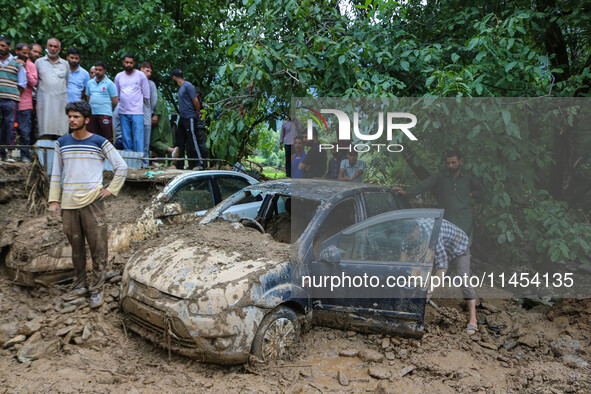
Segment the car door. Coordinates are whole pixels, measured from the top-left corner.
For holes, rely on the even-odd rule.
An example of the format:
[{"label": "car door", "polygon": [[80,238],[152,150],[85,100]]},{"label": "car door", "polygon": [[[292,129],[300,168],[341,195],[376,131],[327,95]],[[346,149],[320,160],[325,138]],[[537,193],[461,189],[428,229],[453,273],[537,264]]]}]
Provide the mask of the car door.
[{"label": "car door", "polygon": [[444,210],[430,209],[409,209],[383,213],[372,217],[347,228],[323,242],[315,259],[310,263],[308,283],[306,287],[310,290],[315,323],[343,329],[355,329],[360,331],[397,333],[416,336],[422,335],[427,285],[432,268],[436,244]]}]

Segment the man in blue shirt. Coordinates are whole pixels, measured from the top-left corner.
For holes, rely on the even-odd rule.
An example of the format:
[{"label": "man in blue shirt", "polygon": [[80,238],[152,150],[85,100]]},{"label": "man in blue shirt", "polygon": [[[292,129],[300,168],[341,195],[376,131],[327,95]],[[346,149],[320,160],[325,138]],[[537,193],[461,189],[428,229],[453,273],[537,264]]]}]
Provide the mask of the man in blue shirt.
[{"label": "man in blue shirt", "polygon": [[303,178],[303,170],[299,169],[299,164],[303,161],[306,156],[304,149],[304,144],[302,136],[298,135],[299,136],[294,137],[293,142],[295,153],[291,157],[291,178]]},{"label": "man in blue shirt", "polygon": [[90,78],[88,72],[79,65],[80,58],[80,54],[78,50],[74,48],[70,48],[67,52],[66,60],[68,61],[69,67],[69,76],[67,88],[67,103],[84,100],[86,96],[85,93],[87,83]]},{"label": "man in blue shirt", "polygon": [[[199,96],[193,85],[184,79],[183,72],[179,69],[173,69],[171,76],[179,87],[178,95],[180,120],[176,140],[176,144],[179,149],[179,157],[184,157],[186,148],[187,152],[187,158],[198,158],[199,160],[190,161],[189,168],[200,167],[205,167],[205,162],[201,159],[206,159],[208,155],[205,132],[201,118],[201,108],[202,104]],[[184,164],[182,160],[176,162],[176,168],[182,169]]]},{"label": "man in blue shirt", "polygon": [[356,182],[361,183],[363,176],[363,172],[365,168],[365,163],[358,159],[358,152],[354,150],[351,145],[351,151],[347,152],[346,159],[341,161],[340,170],[338,178],[339,181]]},{"label": "man in blue shirt", "polygon": [[112,121],[113,110],[116,106],[118,102],[117,91],[115,85],[106,75],[106,66],[104,62],[100,61],[94,65],[95,71],[95,78],[88,81],[86,88],[86,93],[89,98],[89,103],[93,111],[86,129],[92,133],[97,134],[107,139],[109,142],[113,143],[113,119]]}]

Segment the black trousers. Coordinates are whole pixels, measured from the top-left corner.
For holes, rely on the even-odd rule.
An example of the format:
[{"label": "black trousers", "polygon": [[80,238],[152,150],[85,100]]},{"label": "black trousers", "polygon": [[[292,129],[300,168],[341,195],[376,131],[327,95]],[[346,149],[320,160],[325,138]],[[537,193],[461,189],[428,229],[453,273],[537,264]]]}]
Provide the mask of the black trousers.
[{"label": "black trousers", "polygon": [[292,145],[284,145],[285,151],[285,161],[286,177],[291,177],[291,167]]},{"label": "black trousers", "polygon": [[[200,159],[189,161],[189,168],[193,168],[199,166],[206,167],[207,163],[204,159],[208,158],[208,151],[206,145],[206,141],[205,128],[203,122],[193,118],[184,118],[180,117],[176,137],[176,144],[179,148],[179,158],[185,157],[185,152],[188,159],[189,158]],[[184,160],[178,160],[175,165],[179,169],[183,169],[184,165]]]}]

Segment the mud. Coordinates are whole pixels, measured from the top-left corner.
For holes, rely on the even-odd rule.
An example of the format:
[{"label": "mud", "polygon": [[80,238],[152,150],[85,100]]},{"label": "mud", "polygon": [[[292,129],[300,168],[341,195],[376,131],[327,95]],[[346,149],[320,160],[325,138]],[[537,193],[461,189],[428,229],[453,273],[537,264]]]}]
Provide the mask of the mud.
[{"label": "mud", "polygon": [[[0,387],[6,392],[75,391],[111,392],[147,391],[182,392],[286,392],[290,393],[347,392],[500,392],[590,392],[591,386],[591,300],[556,300],[551,306],[518,300],[484,299],[478,304],[479,331],[471,337],[465,333],[466,314],[464,301],[452,299],[438,299],[439,312],[429,306],[426,313],[425,334],[421,340],[355,333],[316,327],[304,333],[291,358],[265,365],[254,362],[242,366],[228,367],[202,363],[163,350],[124,328],[118,302],[120,275],[125,261],[141,250],[170,242],[171,237],[194,239],[186,244],[196,246],[200,236],[210,250],[240,251],[247,260],[262,257],[248,249],[248,242],[263,242],[267,238],[253,230],[230,233],[212,226],[206,235],[190,222],[174,230],[162,228],[153,236],[143,241],[130,243],[131,248],[121,252],[112,260],[112,271],[105,287],[106,303],[97,310],[90,310],[84,298],[65,304],[60,298],[67,286],[24,288],[13,285],[6,277],[3,264],[0,264]],[[109,201],[110,223],[112,230],[123,224],[136,222],[155,193],[126,186],[119,197]],[[11,185],[12,198],[0,206],[0,217],[3,234],[12,221],[38,220],[27,212],[25,192]],[[271,258],[282,251],[269,246],[264,255]],[[10,340],[23,341],[6,347],[1,345]],[[29,235],[35,241],[40,232]],[[240,243],[235,240],[245,234]],[[57,228],[52,234],[59,237]]]}]

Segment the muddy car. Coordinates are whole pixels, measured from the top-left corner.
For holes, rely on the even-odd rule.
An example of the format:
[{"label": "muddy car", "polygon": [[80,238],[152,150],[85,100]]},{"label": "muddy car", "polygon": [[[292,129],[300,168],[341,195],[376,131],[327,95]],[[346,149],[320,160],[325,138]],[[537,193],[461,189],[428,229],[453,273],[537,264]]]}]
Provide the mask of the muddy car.
[{"label": "muddy car", "polygon": [[[126,264],[122,281],[120,299],[127,327],[153,342],[199,360],[228,364],[245,362],[252,354],[265,361],[284,356],[298,336],[303,325],[314,324],[339,328],[421,337],[423,331],[426,285],[411,285],[394,288],[329,289],[318,285],[316,278],[344,275],[355,277],[367,274],[381,278],[415,275],[426,279],[432,267],[435,241],[442,218],[442,210],[411,210],[403,199],[389,188],[331,181],[288,179],[249,186],[216,206],[201,219],[201,223],[183,231],[174,229],[154,246],[148,246]],[[261,197],[262,204],[255,218],[243,217],[239,221],[245,227],[220,220],[226,211]]]},{"label": "muddy car", "polygon": [[[256,179],[246,174],[234,171],[212,170],[210,171],[186,172],[177,176],[168,183],[161,193],[155,198],[136,223],[117,226],[112,222],[109,237],[109,251],[111,256],[130,247],[130,241],[138,241],[155,232],[161,224],[181,221],[201,215],[224,199],[247,186],[258,183]],[[34,286],[38,284],[48,285],[70,281],[73,277],[74,273],[71,261],[71,249],[61,228],[61,224],[48,225],[45,217],[38,217],[17,225],[4,238],[9,239],[2,246],[10,246],[6,260],[7,273],[17,284],[25,286]],[[254,199],[248,210],[242,209],[236,214],[240,216],[255,216],[263,199]],[[30,234],[38,234],[32,241]],[[87,265],[91,267],[90,258]]]}]

